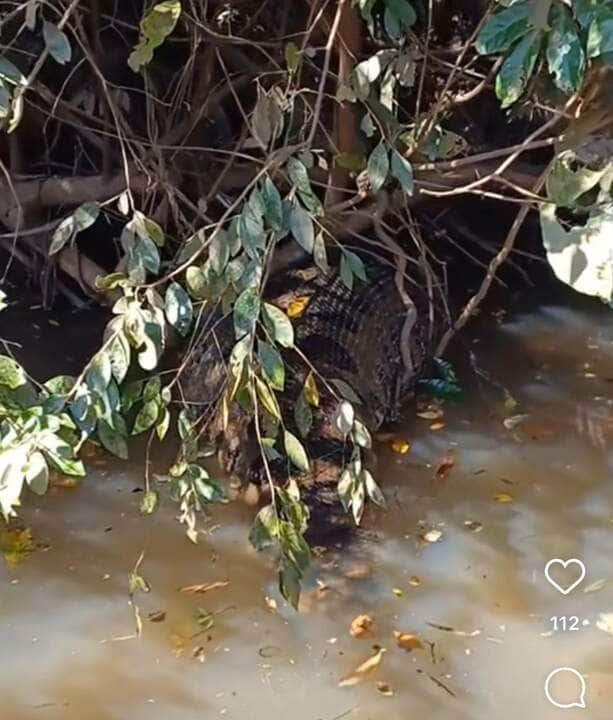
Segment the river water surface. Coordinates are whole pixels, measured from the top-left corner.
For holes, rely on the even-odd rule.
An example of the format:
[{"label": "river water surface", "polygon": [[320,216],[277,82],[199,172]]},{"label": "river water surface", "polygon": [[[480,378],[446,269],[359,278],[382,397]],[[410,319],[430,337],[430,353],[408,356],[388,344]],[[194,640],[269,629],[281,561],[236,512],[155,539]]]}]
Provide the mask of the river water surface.
[{"label": "river water surface", "polygon": [[[347,547],[331,549],[314,564],[297,614],[278,595],[271,559],[257,554],[246,541],[253,510],[237,503],[214,509],[198,547],[189,543],[175,519],[176,508],[167,501],[153,517],[141,517],[142,457],[136,448],[132,464],[117,464],[102,457],[79,488],[56,487],[45,499],[28,498],[22,517],[40,547],[12,569],[0,562],[0,717],[4,720],[192,720],[224,717],[245,720],[384,720],[423,718],[430,720],[612,719],[613,709],[613,316],[598,305],[566,297],[483,321],[483,331],[469,342],[474,363],[463,372],[466,396],[445,409],[443,429],[410,411],[394,436],[412,443],[409,453],[395,453],[386,437],[378,450],[377,472],[391,507],[370,520],[371,530]],[[587,709],[559,709],[548,702],[543,687],[548,674],[559,667],[572,667],[585,678]],[[553,558],[582,560],[587,577],[565,596],[545,580],[544,567]],[[128,601],[128,575],[143,551],[140,572],[152,589],[136,597],[143,623],[142,638],[136,639],[134,612]],[[568,673],[551,682],[551,694],[560,705],[579,699],[580,680]],[[339,682],[377,650],[385,647],[380,664],[353,686],[339,687]],[[349,631],[352,619],[365,612],[374,620],[370,637],[353,638]],[[408,652],[397,646],[394,630],[416,635],[422,647]],[[562,589],[577,580],[577,567],[551,571]],[[222,585],[203,594],[179,592],[180,587],[218,582]],[[435,472],[446,455],[454,463],[449,472]]]}]

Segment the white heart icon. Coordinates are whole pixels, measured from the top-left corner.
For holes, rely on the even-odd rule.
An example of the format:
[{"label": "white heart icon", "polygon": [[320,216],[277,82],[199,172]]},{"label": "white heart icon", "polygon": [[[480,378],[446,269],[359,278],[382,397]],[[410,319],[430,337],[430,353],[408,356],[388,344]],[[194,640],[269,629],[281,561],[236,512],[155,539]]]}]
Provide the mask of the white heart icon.
[{"label": "white heart icon", "polygon": [[[545,576],[549,583],[559,591],[562,595],[567,595],[575,589],[584,579],[586,575],[586,568],[583,562],[575,558],[565,560],[556,558],[549,561],[545,567],[544,572]],[[560,565],[564,570],[570,566],[577,566],[579,570],[579,577],[572,584],[565,588],[559,585],[550,575],[550,569],[556,565]]]}]

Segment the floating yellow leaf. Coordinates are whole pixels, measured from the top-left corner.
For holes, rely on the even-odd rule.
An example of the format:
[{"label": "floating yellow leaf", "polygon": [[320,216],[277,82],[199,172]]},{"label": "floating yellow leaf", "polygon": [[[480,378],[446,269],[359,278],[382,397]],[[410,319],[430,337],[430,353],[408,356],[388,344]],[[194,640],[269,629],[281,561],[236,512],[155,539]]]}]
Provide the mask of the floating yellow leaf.
[{"label": "floating yellow leaf", "polygon": [[499,503],[505,504],[507,503],[511,503],[515,500],[511,494],[500,492],[501,493],[497,493],[494,497],[494,500]]},{"label": "floating yellow leaf", "polygon": [[411,445],[408,441],[398,438],[391,441],[391,449],[395,452],[399,454],[405,454],[409,452],[411,448]]},{"label": "floating yellow leaf", "polygon": [[35,547],[30,529],[16,528],[0,530],[0,553],[2,553],[9,568],[14,568],[20,564],[26,556],[33,551]]},{"label": "floating yellow leaf", "polygon": [[290,302],[287,309],[287,315],[291,318],[295,318],[299,317],[303,314],[309,303],[311,299],[310,296],[299,296]]},{"label": "floating yellow leaf", "polygon": [[227,587],[229,584],[229,580],[222,581],[215,581],[210,583],[185,586],[179,588],[179,592],[191,594],[203,594],[212,590]]},{"label": "floating yellow leaf", "polygon": [[418,649],[423,650],[424,648],[423,644],[417,635],[399,631],[394,631],[394,637],[398,646],[402,649],[409,652]]},{"label": "floating yellow leaf", "polygon": [[356,617],[352,622],[350,628],[350,634],[355,638],[364,638],[370,636],[374,624],[372,619],[369,615],[361,614]]},{"label": "floating yellow leaf", "polygon": [[375,654],[362,663],[352,672],[348,675],[342,678],[338,683],[339,687],[346,687],[355,685],[361,681],[365,675],[373,671],[380,665],[385,648],[379,648]]},{"label": "floating yellow leaf", "polygon": [[422,584],[422,580],[417,576],[412,576],[409,580],[409,585],[412,587],[418,587]]},{"label": "floating yellow leaf", "polygon": [[404,595],[404,593],[402,589],[397,587],[393,587],[392,590],[393,594],[397,597],[403,597]]}]

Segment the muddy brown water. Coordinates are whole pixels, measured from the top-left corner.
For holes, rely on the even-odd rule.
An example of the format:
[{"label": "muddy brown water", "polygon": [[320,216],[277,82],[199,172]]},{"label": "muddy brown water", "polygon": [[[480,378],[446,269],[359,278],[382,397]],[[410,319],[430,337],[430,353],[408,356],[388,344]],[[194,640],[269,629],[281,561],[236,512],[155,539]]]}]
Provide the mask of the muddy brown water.
[{"label": "muddy brown water", "polygon": [[[246,542],[252,511],[238,503],[214,509],[198,547],[188,543],[174,518],[175,510],[168,502],[150,519],[138,515],[143,466],[138,451],[129,465],[104,461],[77,489],[57,488],[43,499],[28,498],[22,517],[42,547],[12,570],[0,564],[0,717],[4,720],[191,720],[221,717],[259,720],[289,717],[293,720],[404,720],[411,717],[448,720],[588,718],[610,720],[613,712],[613,614],[613,561],[613,316],[597,305],[567,297],[484,322],[484,330],[469,342],[477,374],[468,370],[466,398],[447,410],[444,429],[434,431],[411,411],[396,435],[412,442],[411,452],[400,456],[382,444],[376,471],[390,502],[389,512],[376,515],[372,534],[323,556],[308,575],[300,613],[293,612],[279,597],[270,558],[255,553]],[[585,678],[587,709],[560,709],[549,704],[543,686],[550,672],[560,667],[572,667]],[[586,579],[566,596],[546,582],[543,569],[552,558],[579,558],[586,566]],[[136,640],[133,611],[128,602],[128,574],[143,550],[141,573],[151,585],[151,593],[137,597],[143,621],[143,636]],[[374,645],[386,648],[379,666],[352,687],[338,687],[339,680],[372,654]],[[578,699],[578,676],[565,674],[551,682],[551,693],[560,705]],[[352,618],[366,612],[375,620],[372,637],[355,640],[348,631]],[[395,646],[394,630],[417,634],[425,647],[408,653]],[[202,595],[179,593],[181,586],[219,581],[229,583]],[[446,479],[434,479],[435,469],[451,448],[456,462]],[[214,626],[198,635],[198,608],[213,614]],[[551,618],[564,616],[572,630],[552,632]],[[553,574],[561,586],[574,581],[570,567]],[[436,543],[421,543],[418,536],[433,530],[443,533]],[[503,408],[504,394],[500,382],[518,402],[516,409]],[[514,427],[503,425],[504,413],[527,416]],[[149,621],[148,614],[165,613],[161,622]],[[266,603],[266,597],[276,600],[277,612]]]}]

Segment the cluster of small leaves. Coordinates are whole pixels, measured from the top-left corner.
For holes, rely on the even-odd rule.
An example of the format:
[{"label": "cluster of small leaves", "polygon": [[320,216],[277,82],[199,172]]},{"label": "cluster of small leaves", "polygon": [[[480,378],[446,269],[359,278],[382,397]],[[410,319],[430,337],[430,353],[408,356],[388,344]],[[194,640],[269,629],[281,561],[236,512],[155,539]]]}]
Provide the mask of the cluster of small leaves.
[{"label": "cluster of small leaves", "polygon": [[173,31],[181,14],[182,8],[179,0],[166,0],[153,6],[143,17],[140,24],[140,35],[138,43],[128,58],[128,63],[133,72],[138,72],[152,61],[155,49],[162,45],[166,39]]},{"label": "cluster of small leaves", "polygon": [[521,0],[505,3],[506,7],[493,14],[485,24],[476,40],[476,50],[482,54],[502,54],[506,57],[498,72],[496,80],[496,92],[503,108],[511,106],[523,96],[543,52],[550,74],[556,87],[566,95],[577,93],[581,88],[588,64],[594,60],[599,59],[608,64],[613,64],[613,3],[609,0],[578,0],[570,4],[559,0]]},{"label": "cluster of small leaves", "polygon": [[254,547],[260,551],[275,545],[280,549],[279,566],[279,583],[281,594],[297,609],[300,593],[300,585],[304,572],[310,561],[310,549],[304,538],[308,523],[308,508],[301,502],[299,489],[295,481],[290,481],[286,488],[274,488],[274,502],[266,506],[259,511],[250,534],[250,540]]},{"label": "cluster of small leaves", "polygon": [[385,497],[369,470],[363,466],[362,450],[372,448],[372,438],[367,428],[356,416],[354,406],[349,400],[345,399],[340,402],[336,412],[334,420],[336,427],[343,437],[352,439],[352,456],[340,476],[337,489],[339,497],[345,510],[352,513],[356,525],[360,524],[364,510],[367,497],[376,504],[382,507],[386,506]]},{"label": "cluster of small leaves", "polygon": [[[22,117],[24,106],[24,94],[27,88],[28,81],[24,73],[8,58],[0,55],[0,129],[5,129],[9,133],[15,130]],[[41,11],[39,2],[31,1],[25,4],[24,28],[32,32],[40,25],[45,46],[45,51],[59,64],[63,65],[71,61],[72,55],[72,50],[69,38],[57,25],[44,18]]]}]

